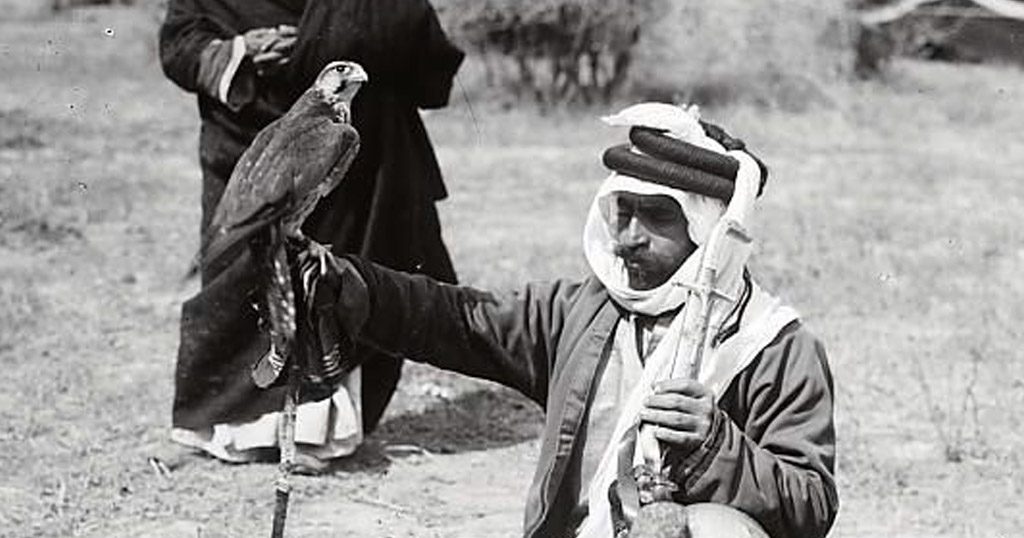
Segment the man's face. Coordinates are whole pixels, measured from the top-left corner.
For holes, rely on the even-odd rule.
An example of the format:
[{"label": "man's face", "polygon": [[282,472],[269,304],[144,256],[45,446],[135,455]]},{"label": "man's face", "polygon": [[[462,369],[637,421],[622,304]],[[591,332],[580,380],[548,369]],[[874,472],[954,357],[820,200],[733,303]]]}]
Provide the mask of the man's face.
[{"label": "man's face", "polygon": [[696,248],[687,231],[688,223],[678,203],[670,197],[662,195],[642,195],[620,191],[611,194],[609,212],[610,228],[614,241],[614,254],[623,259],[627,270],[630,289],[645,290],[655,288],[668,280]]}]

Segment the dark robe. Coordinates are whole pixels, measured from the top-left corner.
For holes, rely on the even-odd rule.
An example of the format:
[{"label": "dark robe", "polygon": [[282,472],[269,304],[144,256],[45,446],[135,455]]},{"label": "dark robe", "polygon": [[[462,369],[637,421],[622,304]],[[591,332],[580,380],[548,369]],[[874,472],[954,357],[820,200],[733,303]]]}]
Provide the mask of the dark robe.
[{"label": "dark robe", "polygon": [[[201,119],[200,162],[203,173],[202,228],[207,226],[235,163],[260,129],[281,115],[311,83],[325,63],[341,58],[361,63],[371,77],[353,102],[353,123],[361,137],[361,149],[340,187],[320,204],[305,226],[306,233],[340,253],[357,253],[392,268],[421,273],[454,283],[455,273],[442,241],[435,203],[446,195],[437,161],[417,109],[444,107],[463,54],[448,41],[427,0],[320,0],[307,3],[303,0],[171,0],[160,34],[161,61],[166,75],[181,87],[197,94]],[[248,421],[282,407],[282,389],[258,390],[249,378],[250,367],[267,346],[252,305],[257,296],[257,280],[247,254],[219,273],[203,275],[203,289],[183,305],[173,415],[173,426],[202,431],[217,423]],[[297,26],[299,36],[288,67],[274,76],[257,79],[254,98],[235,112],[203,89],[198,81],[200,52],[215,39],[228,40],[252,28],[273,27],[284,24]],[[400,377],[401,361],[398,357],[374,357],[363,370],[362,402],[365,430],[375,427]],[[246,59],[235,77],[255,77],[253,65]],[[371,354],[366,348],[356,353]]]}]

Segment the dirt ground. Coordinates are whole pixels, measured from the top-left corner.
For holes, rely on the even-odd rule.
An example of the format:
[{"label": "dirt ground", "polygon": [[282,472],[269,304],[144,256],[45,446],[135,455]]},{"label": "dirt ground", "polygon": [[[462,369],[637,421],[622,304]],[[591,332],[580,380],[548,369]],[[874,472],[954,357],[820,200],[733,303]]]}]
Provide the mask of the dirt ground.
[{"label": "dirt ground", "polygon": [[[886,81],[827,87],[830,103],[805,111],[767,110],[741,104],[707,112],[747,137],[773,167],[753,266],[765,285],[793,302],[827,345],[836,379],[841,509],[832,537],[1011,537],[1024,529],[1024,469],[1020,411],[1024,406],[1024,363],[1019,361],[1024,294],[1018,275],[1024,256],[1018,222],[1022,198],[1024,73],[994,68],[905,64]],[[151,20],[128,10],[90,10],[55,20],[0,23],[0,420],[0,536],[228,537],[269,534],[274,465],[224,465],[177,448],[168,442],[178,307],[196,288],[180,279],[197,242],[199,172],[196,161],[197,116],[192,99],[162,78],[154,58]],[[510,390],[411,364],[382,426],[357,453],[320,478],[298,477],[288,529],[290,536],[516,536],[535,456],[542,412]],[[578,241],[587,205],[601,177],[599,152],[623,134],[598,127],[594,110],[539,115],[528,109],[503,110],[456,95],[449,109],[426,116],[452,195],[441,206],[445,234],[463,282],[503,290],[527,280],[582,275],[585,268]],[[171,472],[161,474],[151,458],[163,461]]]}]

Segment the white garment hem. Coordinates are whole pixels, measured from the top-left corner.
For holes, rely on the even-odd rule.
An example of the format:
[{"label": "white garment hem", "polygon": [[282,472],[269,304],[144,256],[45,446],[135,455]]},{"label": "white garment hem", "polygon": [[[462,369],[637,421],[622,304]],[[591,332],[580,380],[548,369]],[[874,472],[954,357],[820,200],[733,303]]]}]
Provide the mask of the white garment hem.
[{"label": "white garment hem", "polygon": [[[352,454],[363,441],[362,420],[360,399],[361,389],[361,371],[357,368],[347,376],[344,382],[331,397],[322,400],[303,403],[296,408],[295,439],[299,452],[322,460],[334,459]],[[205,430],[195,430],[184,428],[172,428],[171,441],[193,448],[201,450],[221,460],[238,463],[255,461],[264,456],[265,449],[278,447],[278,428],[282,412],[272,412],[263,415],[250,422],[216,424]]]}]

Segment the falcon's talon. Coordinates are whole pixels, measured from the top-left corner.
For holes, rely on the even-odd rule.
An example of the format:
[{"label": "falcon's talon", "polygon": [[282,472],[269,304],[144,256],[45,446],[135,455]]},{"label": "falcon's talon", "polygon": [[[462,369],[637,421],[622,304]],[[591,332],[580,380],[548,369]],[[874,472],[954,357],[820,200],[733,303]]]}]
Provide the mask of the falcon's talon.
[{"label": "falcon's talon", "polygon": [[309,256],[316,258],[318,264],[320,276],[324,276],[328,273],[329,258],[332,254],[329,245],[324,245],[311,240],[306,248],[306,251]]}]

